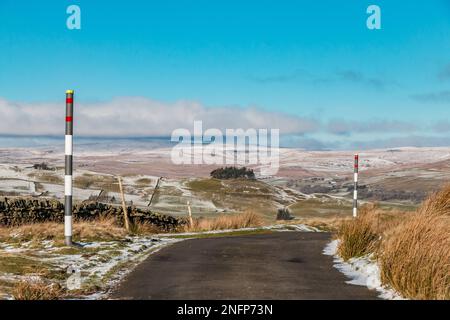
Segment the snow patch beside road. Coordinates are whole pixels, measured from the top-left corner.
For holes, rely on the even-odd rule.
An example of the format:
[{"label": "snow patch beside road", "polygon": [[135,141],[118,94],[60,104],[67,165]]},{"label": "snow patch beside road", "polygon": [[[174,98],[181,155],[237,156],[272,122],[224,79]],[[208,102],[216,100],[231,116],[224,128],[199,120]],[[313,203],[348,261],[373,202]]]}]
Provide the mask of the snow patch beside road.
[{"label": "snow patch beside road", "polygon": [[374,260],[372,254],[357,258],[353,258],[345,262],[337,253],[339,240],[334,240],[325,247],[322,254],[333,256],[334,260],[334,267],[352,280],[347,281],[347,283],[355,285],[364,286],[371,290],[376,290],[379,294],[380,298],[388,300],[404,300],[402,296],[392,289],[387,287],[381,283],[380,270],[376,261]]}]

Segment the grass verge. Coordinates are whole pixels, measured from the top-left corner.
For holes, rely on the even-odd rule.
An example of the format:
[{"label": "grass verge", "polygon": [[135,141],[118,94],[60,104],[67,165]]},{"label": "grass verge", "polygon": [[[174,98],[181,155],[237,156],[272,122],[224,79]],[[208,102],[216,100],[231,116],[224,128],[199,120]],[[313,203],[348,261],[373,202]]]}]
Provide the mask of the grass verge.
[{"label": "grass verge", "polygon": [[188,224],[184,227],[184,232],[194,232],[211,231],[218,230],[239,229],[253,227],[258,227],[263,225],[263,221],[261,217],[257,214],[253,212],[248,211],[243,213],[230,215],[221,215],[217,217],[213,218],[198,218],[194,219],[192,225]]},{"label": "grass verge", "polygon": [[365,208],[358,218],[343,223],[337,233],[340,240],[338,252],[344,260],[373,253],[380,267],[381,277],[382,282],[393,288],[403,296],[412,299],[450,299],[450,185],[445,187],[439,192],[432,194],[422,204],[416,212],[405,214],[400,212],[394,213],[386,213],[375,207]]},{"label": "grass verge", "polygon": [[15,300],[57,300],[63,297],[65,293],[63,289],[59,285],[55,284],[48,284],[41,280],[32,280],[28,281],[21,281],[16,284],[12,290],[12,294]]},{"label": "grass verge", "polygon": [[[40,223],[28,224],[15,227],[0,227],[0,241],[11,243],[25,242],[38,243],[45,240],[53,240],[56,246],[62,246],[64,243],[64,225],[56,222],[44,222]],[[111,217],[101,217],[90,221],[79,220],[74,222],[73,227],[73,233],[74,241],[82,241],[86,242],[97,241],[110,241],[123,239],[128,235],[127,231],[116,223],[115,219]],[[152,224],[143,222],[144,223],[135,223],[131,225],[130,235],[142,235],[153,234],[161,232],[159,228]]]}]

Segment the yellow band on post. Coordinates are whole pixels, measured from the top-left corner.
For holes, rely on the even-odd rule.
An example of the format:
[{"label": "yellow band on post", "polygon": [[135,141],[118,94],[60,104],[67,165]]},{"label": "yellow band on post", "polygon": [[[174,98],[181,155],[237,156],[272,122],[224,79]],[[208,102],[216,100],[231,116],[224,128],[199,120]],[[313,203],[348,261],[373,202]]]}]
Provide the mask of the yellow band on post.
[{"label": "yellow band on post", "polygon": [[66,93],[68,94],[72,94],[75,92],[72,90],[67,90]]}]

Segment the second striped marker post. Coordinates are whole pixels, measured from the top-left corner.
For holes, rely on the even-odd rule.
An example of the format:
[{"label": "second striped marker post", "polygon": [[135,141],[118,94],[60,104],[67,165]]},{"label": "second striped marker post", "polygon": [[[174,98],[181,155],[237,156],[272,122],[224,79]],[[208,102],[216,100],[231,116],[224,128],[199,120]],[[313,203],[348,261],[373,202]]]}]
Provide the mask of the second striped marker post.
[{"label": "second striped marker post", "polygon": [[353,217],[357,218],[358,204],[358,183],[359,155],[357,154],[355,154],[354,159],[354,186],[353,205]]},{"label": "second striped marker post", "polygon": [[64,230],[65,236],[65,243],[68,247],[72,245],[72,188],[73,190],[72,182],[73,160],[73,104],[74,90],[66,90],[66,108],[65,131],[65,213],[64,222],[65,226]]}]

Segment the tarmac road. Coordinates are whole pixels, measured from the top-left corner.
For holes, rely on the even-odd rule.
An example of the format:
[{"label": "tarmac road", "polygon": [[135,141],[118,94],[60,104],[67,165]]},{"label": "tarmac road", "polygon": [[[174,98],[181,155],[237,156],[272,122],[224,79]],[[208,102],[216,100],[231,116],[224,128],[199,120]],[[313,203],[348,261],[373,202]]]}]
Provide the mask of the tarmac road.
[{"label": "tarmac road", "polygon": [[322,254],[323,249],[330,240],[331,235],[327,233],[301,232],[273,232],[275,233],[252,235],[197,239],[191,239],[174,244],[152,255],[127,276],[111,295],[111,299],[377,299],[377,294],[365,287],[347,284],[348,279],[333,267],[333,258]]}]

